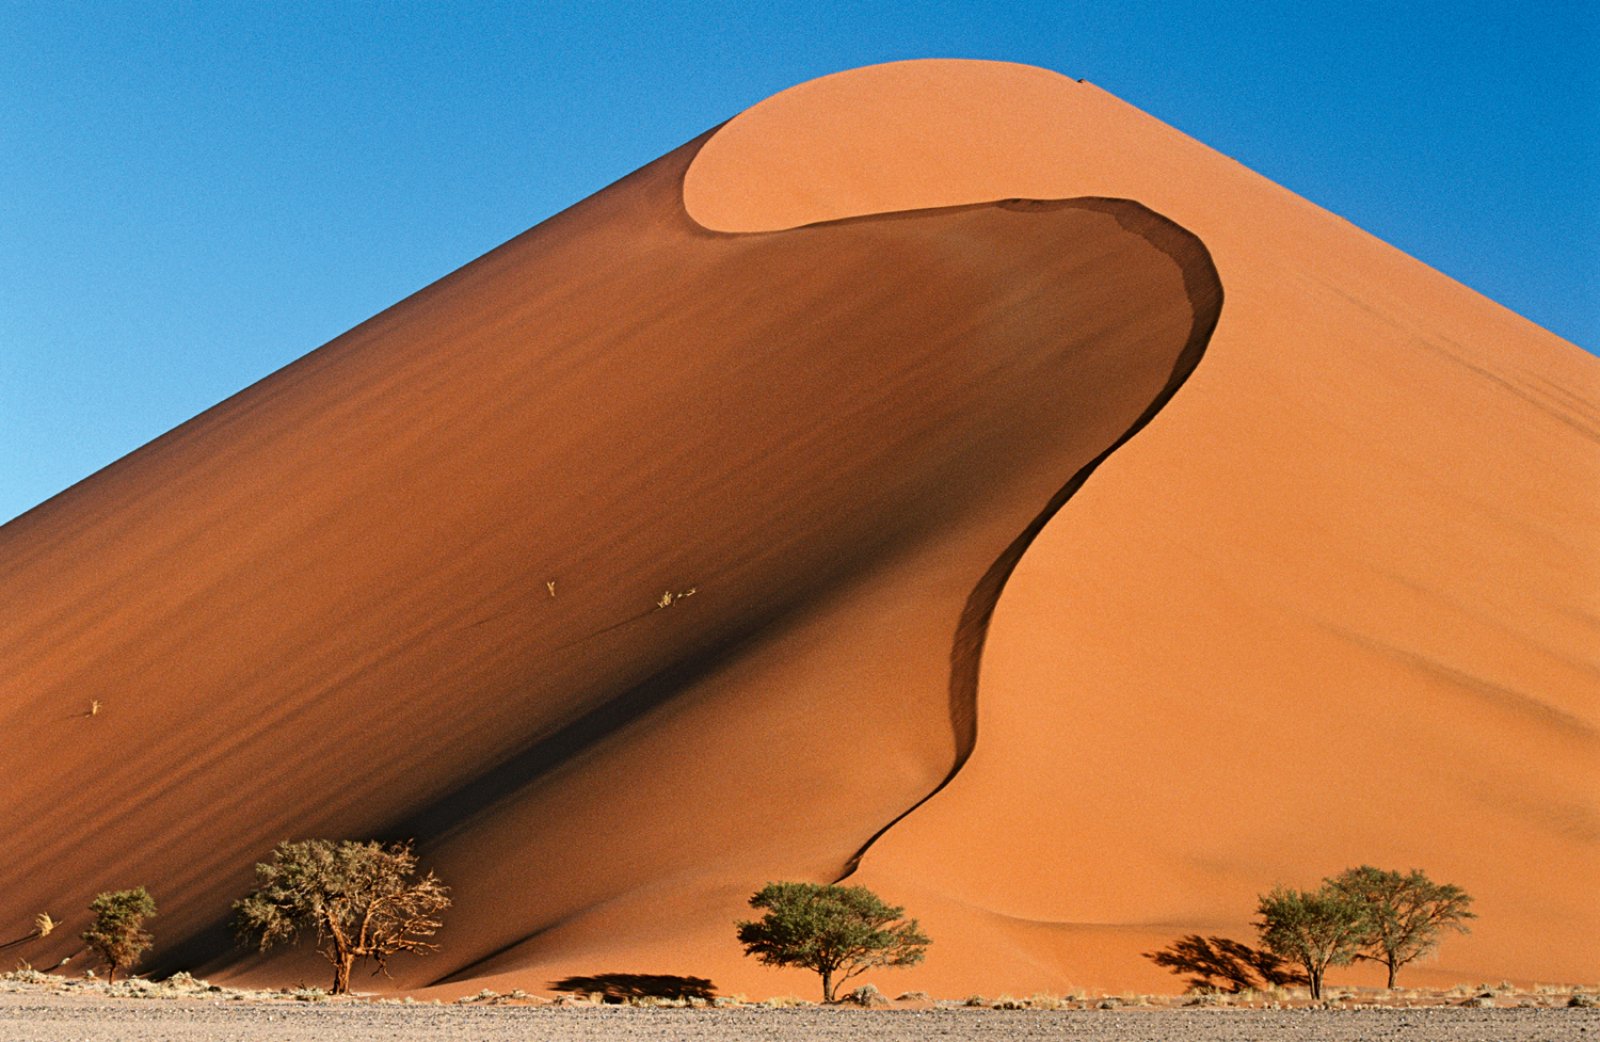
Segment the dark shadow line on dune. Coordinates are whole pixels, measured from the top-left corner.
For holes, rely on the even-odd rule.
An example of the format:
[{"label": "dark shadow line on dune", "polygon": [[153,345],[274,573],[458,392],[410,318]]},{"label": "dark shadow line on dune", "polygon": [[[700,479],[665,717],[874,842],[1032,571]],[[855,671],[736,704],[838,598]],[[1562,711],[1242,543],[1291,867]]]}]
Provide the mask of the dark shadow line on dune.
[{"label": "dark shadow line on dune", "polygon": [[[991,565],[968,596],[952,644],[948,707],[956,748],[953,764],[939,783],[871,835],[849,859],[837,879],[849,878],[868,849],[893,827],[945,788],[963,768],[976,745],[977,678],[987,629],[1003,586],[1032,541],[1101,463],[1147,425],[1194,371],[1220,315],[1222,289],[1207,250],[1198,238],[1166,218],[1131,200],[1088,197],[1063,200],[1010,200],[935,208],[944,211],[994,206],[1023,211],[1075,207],[1104,212],[1169,256],[1179,267],[1194,314],[1190,334],[1160,392],[1126,431],[1068,481]],[[421,851],[466,827],[515,794],[672,701],[682,691],[720,666],[728,654],[809,601],[819,583],[748,619],[738,627],[527,745],[520,751],[371,835],[380,840],[414,840]],[[195,931],[156,958],[156,972],[184,969],[220,969],[246,954],[233,943],[227,916]],[[457,979],[542,931],[538,930],[438,977],[435,984]],[[654,608],[552,649],[551,655],[657,613]],[[903,211],[841,219],[850,222],[914,217],[927,211]]]},{"label": "dark shadow line on dune", "polygon": [[952,767],[937,785],[873,833],[850,858],[835,881],[843,882],[856,872],[864,855],[890,830],[945,789],[963,769],[976,746],[978,679],[988,628],[1004,586],[1033,541],[1103,462],[1141,431],[1165,407],[1197,367],[1220,318],[1224,291],[1209,251],[1198,237],[1165,217],[1132,200],[1088,197],[1058,201],[1004,200],[1000,205],[1021,210],[1072,204],[1112,215],[1124,229],[1139,235],[1166,254],[1179,266],[1194,316],[1189,335],[1177,357],[1166,383],[1136,420],[1112,444],[1075,473],[989,567],[968,596],[953,639],[950,660],[949,713],[956,746]]},{"label": "dark shadow line on dune", "polygon": [[[430,801],[422,808],[373,831],[370,837],[384,842],[414,841],[420,852],[462,830],[511,797],[620,732],[646,718],[720,666],[727,655],[795,608],[791,601],[748,618],[737,630],[713,641],[546,734],[499,763]],[[247,954],[232,941],[229,916],[198,929],[154,959],[156,974],[184,969],[213,972]],[[447,974],[432,983],[443,983],[494,956],[495,952]],[[614,629],[658,612],[654,609],[607,628]]]},{"label": "dark shadow line on dune", "polygon": [[677,694],[718,668],[729,651],[761,627],[751,624],[688,655],[536,740],[511,757],[378,832],[381,837],[394,840],[415,839],[421,847],[444,840],[512,796],[673,700]]}]

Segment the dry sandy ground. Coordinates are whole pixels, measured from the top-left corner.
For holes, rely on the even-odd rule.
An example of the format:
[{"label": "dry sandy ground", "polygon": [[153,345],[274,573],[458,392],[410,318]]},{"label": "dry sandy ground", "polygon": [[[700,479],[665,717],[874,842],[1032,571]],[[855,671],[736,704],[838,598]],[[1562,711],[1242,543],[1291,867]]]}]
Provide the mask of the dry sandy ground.
[{"label": "dry sandy ground", "polygon": [[884,1040],[975,1039],[1173,1040],[1177,1042],[1295,1039],[1473,1042],[1527,1042],[1600,1038],[1600,1011],[1573,1009],[1018,1011],[967,1010],[870,1011],[830,1008],[770,1009],[677,1009],[415,1006],[405,1005],[264,1003],[179,1000],[122,1001],[80,996],[0,993],[0,1037],[9,1042],[111,1042],[332,1039],[341,1042],[402,1042],[448,1038],[456,1040],[769,1040],[880,1039]]}]

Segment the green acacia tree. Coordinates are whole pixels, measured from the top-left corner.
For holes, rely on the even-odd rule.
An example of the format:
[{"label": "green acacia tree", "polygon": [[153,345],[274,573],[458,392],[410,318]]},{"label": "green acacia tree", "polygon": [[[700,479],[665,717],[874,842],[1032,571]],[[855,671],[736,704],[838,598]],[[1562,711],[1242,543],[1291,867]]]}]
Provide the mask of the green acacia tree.
[{"label": "green acacia tree", "polygon": [[438,948],[428,940],[442,924],[438,917],[450,904],[448,890],[431,871],[421,879],[412,879],[418,862],[409,845],[317,839],[282,843],[273,851],[272,862],[256,864],[257,888],[234,905],[235,928],[241,939],[266,949],[278,943],[297,940],[301,931],[314,931],[320,951],[334,967],[333,994],[348,994],[352,969],[358,959],[372,958],[380,972],[386,972],[388,958],[399,953],[425,954]]},{"label": "green acacia tree", "polygon": [[1259,897],[1256,926],[1263,946],[1278,956],[1303,968],[1314,1000],[1321,1000],[1324,974],[1329,966],[1350,964],[1364,944],[1366,924],[1365,910],[1359,902],[1325,884],[1316,891],[1300,891],[1279,886]]},{"label": "green acacia tree", "polygon": [[930,942],[915,919],[903,920],[904,908],[889,905],[865,887],[829,885],[800,882],[772,882],[750,897],[751,907],[765,912],[760,919],[737,922],[738,937],[746,951],[767,965],[804,967],[820,974],[825,1003],[835,1002],[838,985],[872,968],[912,966],[921,961]]},{"label": "green acacia tree", "polygon": [[153,943],[153,936],[143,929],[144,921],[157,915],[155,901],[143,886],[135,889],[101,893],[94,898],[89,907],[94,916],[91,926],[81,936],[86,945],[97,954],[108,967],[108,980],[114,983],[118,970],[131,970]]},{"label": "green acacia tree", "polygon": [[1444,931],[1470,932],[1464,921],[1477,917],[1469,910],[1473,898],[1456,885],[1435,883],[1417,868],[1404,875],[1364,865],[1346,870],[1325,882],[1327,887],[1361,906],[1366,921],[1362,949],[1356,956],[1385,964],[1388,972],[1387,988],[1394,989],[1399,968],[1437,949]]}]

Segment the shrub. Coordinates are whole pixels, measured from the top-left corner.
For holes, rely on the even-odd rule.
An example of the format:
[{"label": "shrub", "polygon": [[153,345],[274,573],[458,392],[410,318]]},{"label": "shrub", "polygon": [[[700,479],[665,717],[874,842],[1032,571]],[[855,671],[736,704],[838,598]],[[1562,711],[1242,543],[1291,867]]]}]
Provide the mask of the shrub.
[{"label": "shrub", "polygon": [[855,988],[848,996],[848,1001],[864,1007],[869,1007],[877,1005],[886,1005],[888,1000],[875,985],[868,983]]},{"label": "shrub", "polygon": [[1326,885],[1317,891],[1308,892],[1279,887],[1259,898],[1257,928],[1264,946],[1282,959],[1297,963],[1305,970],[1312,1000],[1321,1001],[1324,972],[1330,965],[1346,965],[1353,960],[1364,941],[1366,916],[1360,903]]},{"label": "shrub", "polygon": [[1464,921],[1477,917],[1469,910],[1473,898],[1456,885],[1435,883],[1417,868],[1406,875],[1365,865],[1347,870],[1325,882],[1327,888],[1359,904],[1364,916],[1362,950],[1356,956],[1385,964],[1388,971],[1387,988],[1394,989],[1399,968],[1437,949],[1443,931],[1470,932]]},{"label": "shrub", "polygon": [[321,952],[334,967],[333,994],[348,994],[351,971],[357,959],[374,959],[378,972],[386,972],[388,959],[398,953],[424,954],[438,949],[429,940],[441,925],[438,915],[449,906],[448,890],[431,871],[421,879],[412,880],[418,862],[408,843],[384,846],[376,842],[306,840],[282,843],[273,851],[272,862],[256,864],[257,888],[234,905],[236,929],[242,940],[255,943],[263,951],[278,943],[296,940],[302,931],[314,931]]},{"label": "shrub", "polygon": [[737,922],[738,937],[748,954],[758,957],[763,964],[806,967],[820,975],[825,1002],[834,1002],[837,987],[849,979],[875,967],[911,966],[921,961],[930,942],[915,919],[903,920],[904,908],[889,905],[864,886],[821,885],[803,882],[771,882],[750,898],[750,906],[765,912],[760,920]]},{"label": "shrub", "polygon": [[156,916],[156,904],[144,887],[129,890],[100,893],[89,906],[94,916],[91,926],[80,937],[108,966],[108,982],[115,983],[117,970],[133,968],[153,943],[152,935],[143,929],[144,920]]}]

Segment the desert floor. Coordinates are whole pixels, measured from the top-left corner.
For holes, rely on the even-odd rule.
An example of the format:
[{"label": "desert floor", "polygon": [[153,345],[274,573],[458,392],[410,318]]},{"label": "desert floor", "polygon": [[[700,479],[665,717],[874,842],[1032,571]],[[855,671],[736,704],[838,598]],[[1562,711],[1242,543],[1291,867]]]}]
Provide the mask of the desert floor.
[{"label": "desert floor", "polygon": [[144,1001],[32,991],[0,994],[0,1037],[9,1042],[155,1042],[329,1039],[345,1042],[403,1042],[449,1038],[455,1040],[739,1040],[877,1039],[922,1042],[930,1039],[979,1040],[1067,1038],[1086,1042],[1128,1040],[1190,1042],[1292,1039],[1469,1042],[1600,1039],[1600,1010],[1553,1008],[1069,1010],[1002,1011],[983,1009],[866,1010],[834,1007],[770,1008],[673,1008],[411,1005],[341,1002],[226,1001],[189,999]]}]

